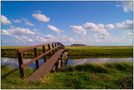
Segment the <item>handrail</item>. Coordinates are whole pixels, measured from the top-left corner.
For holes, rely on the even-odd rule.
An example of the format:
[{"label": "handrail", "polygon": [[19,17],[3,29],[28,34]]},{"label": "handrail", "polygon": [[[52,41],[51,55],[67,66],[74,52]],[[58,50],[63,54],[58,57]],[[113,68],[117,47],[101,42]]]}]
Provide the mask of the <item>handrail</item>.
[{"label": "handrail", "polygon": [[[56,43],[50,43],[38,45],[33,46],[24,48],[22,49],[23,48],[19,49],[18,50],[18,56],[19,64],[20,74],[21,78],[24,78],[24,73],[23,69],[33,62],[35,61],[36,65],[36,69],[39,68],[39,64],[38,59],[42,58],[43,56],[44,58],[44,64],[46,60],[45,56],[48,54],[54,53],[52,54],[54,54],[56,50],[57,52],[60,48],[64,48],[64,45],[58,42],[54,42]],[[34,50],[34,53],[35,57],[31,59],[31,60],[26,63],[23,64],[23,52],[26,52],[30,50]],[[38,53],[37,49],[38,47],[42,47],[43,51],[41,55],[38,55],[37,51]],[[48,51],[45,50],[45,46],[47,45],[48,47]],[[49,56],[51,56],[50,54]]]},{"label": "handrail", "polygon": [[22,69],[23,68],[27,66],[32,63],[32,62],[37,60],[44,56],[45,55],[49,54],[51,52],[57,48],[61,46],[58,46],[54,48],[48,51],[47,51],[44,53],[32,59],[26,63],[21,65]]},{"label": "handrail", "polygon": [[[21,49],[23,48],[18,49],[18,52],[23,52],[31,50],[38,47],[49,45],[50,43],[45,43],[47,44],[43,44],[31,46]],[[62,45],[61,43],[57,42],[54,43],[57,44]],[[52,44],[53,43],[51,43],[51,44]],[[63,46],[64,46],[65,45],[63,45]]]}]

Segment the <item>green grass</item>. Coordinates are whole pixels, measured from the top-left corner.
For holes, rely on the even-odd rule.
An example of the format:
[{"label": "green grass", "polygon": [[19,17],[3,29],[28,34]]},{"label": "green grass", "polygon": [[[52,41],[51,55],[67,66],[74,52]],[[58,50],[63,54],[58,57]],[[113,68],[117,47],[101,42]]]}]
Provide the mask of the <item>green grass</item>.
[{"label": "green grass", "polygon": [[[25,80],[21,80],[19,77],[19,73],[18,70],[17,70],[9,75],[2,79],[1,83],[1,87],[4,88],[42,88],[51,88],[49,89],[56,88],[77,88],[88,88],[93,89],[91,88],[98,89],[103,88],[103,89],[107,88],[112,89],[112,88],[121,89],[123,88],[132,89],[133,81],[133,77],[132,79],[133,73],[133,66],[131,62],[119,62],[121,63],[116,63],[98,64],[88,64],[80,65],[72,67],[66,68],[68,69],[64,71],[60,71],[60,70],[54,73],[50,73],[46,76],[48,77],[44,77],[44,81],[42,82],[29,83]],[[2,76],[11,71],[11,68],[10,68],[6,66],[2,66],[2,73],[1,71]],[[28,76],[31,72],[30,68],[26,70]]]},{"label": "green grass", "polygon": [[121,57],[119,58],[124,57],[132,57],[133,53],[133,48],[130,46],[86,46],[82,47],[66,47],[68,50],[69,51],[68,56],[71,58],[92,58],[90,57],[95,58],[100,57],[98,58],[103,57],[109,57],[107,58],[114,57]]},{"label": "green grass", "polygon": [[[82,46],[78,47],[68,46],[65,48],[68,49],[68,57],[71,58],[89,58],[100,57],[98,58],[103,57],[109,57],[107,58],[114,57],[132,57],[133,55],[133,50],[132,46]],[[27,46],[2,46],[1,55],[3,57],[17,57],[17,49],[19,48],[23,48]],[[30,52],[25,53],[24,57],[33,57],[34,55],[33,51],[28,51]],[[38,53],[41,54],[42,50],[41,51],[39,47]]]}]

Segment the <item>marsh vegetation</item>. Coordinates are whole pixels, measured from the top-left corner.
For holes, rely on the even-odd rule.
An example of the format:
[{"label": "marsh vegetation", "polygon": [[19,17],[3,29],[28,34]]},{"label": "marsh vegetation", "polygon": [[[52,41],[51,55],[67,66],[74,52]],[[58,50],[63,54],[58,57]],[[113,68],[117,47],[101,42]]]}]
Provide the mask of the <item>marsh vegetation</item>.
[{"label": "marsh vegetation", "polygon": [[[120,57],[118,58],[125,57],[132,57],[133,55],[133,50],[132,46],[81,46],[77,47],[71,46],[67,46],[64,48],[68,49],[68,57],[71,58],[75,59],[82,58],[90,58],[105,57],[112,57],[110,58],[116,57]],[[3,46],[1,52],[1,56],[4,57],[15,57],[13,58],[17,57],[17,49],[19,48],[23,48],[26,46]],[[24,53],[24,57],[29,58],[29,57],[33,57],[34,56],[34,52],[33,54],[31,50],[31,53],[30,51],[26,53]],[[43,52],[41,50],[39,47],[38,52],[39,54]]]},{"label": "marsh vegetation", "polygon": [[[10,88],[50,88],[48,89],[57,88],[62,88],[60,89],[68,88],[83,89],[81,88],[88,89],[92,88],[97,89],[103,89],[107,88],[116,89],[132,89],[133,87],[133,66],[132,62],[113,62],[109,63],[90,63],[67,67],[65,70],[59,70],[53,73],[49,73],[44,79],[42,82],[38,82],[30,83],[25,80],[20,79],[19,74],[19,70],[18,68],[14,69],[6,65],[2,65],[1,70],[1,75],[2,79],[1,81],[1,85],[3,89]],[[103,47],[95,46],[81,46],[77,47],[70,46],[66,47],[68,50],[68,57],[72,59],[83,58],[128,58],[132,58],[133,52],[133,48],[130,46],[107,46]],[[17,55],[17,49],[20,48],[24,48],[22,47],[17,47],[5,46],[7,47],[2,47],[2,49],[1,53],[2,57],[16,57]],[[34,71],[30,68],[26,68],[28,69],[25,69],[26,75],[27,76],[28,76]],[[30,52],[26,53],[25,54],[25,58],[33,57],[34,54]],[[39,47],[38,52],[40,53],[42,52]]]},{"label": "marsh vegetation", "polygon": [[[7,76],[4,75],[12,71],[12,69],[6,66],[2,66],[2,88],[51,88],[73,88],[92,88],[96,89],[105,88],[114,88],[119,89],[124,88],[131,89],[133,84],[133,78],[132,80],[133,75],[132,70],[133,72],[133,67],[132,63],[128,62],[122,62],[118,63],[100,64],[88,64],[80,65],[72,67],[68,67],[66,70],[62,71],[60,71],[60,70],[54,73],[49,73],[46,78],[45,76],[43,82],[28,83],[26,80],[21,80],[19,77],[19,71],[18,69],[11,73]],[[28,75],[30,74],[32,70],[27,68],[26,73]]]}]

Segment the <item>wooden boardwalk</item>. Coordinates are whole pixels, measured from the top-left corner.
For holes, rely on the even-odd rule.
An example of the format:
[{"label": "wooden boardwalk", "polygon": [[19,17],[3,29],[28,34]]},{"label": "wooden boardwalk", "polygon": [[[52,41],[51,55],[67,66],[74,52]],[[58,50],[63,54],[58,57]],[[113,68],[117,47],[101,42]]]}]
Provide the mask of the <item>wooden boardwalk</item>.
[{"label": "wooden boardwalk", "polygon": [[42,80],[42,79],[53,67],[57,62],[60,56],[61,54],[62,56],[62,54],[65,50],[66,49],[62,49],[57,52],[51,57],[49,57],[51,58],[47,60],[47,62],[40,66],[40,68],[35,71],[28,79],[28,81],[35,81],[36,80],[37,81]]},{"label": "wooden boardwalk", "polygon": [[[67,51],[62,44],[57,42],[57,43],[48,44],[42,45],[32,46],[27,48],[21,49],[18,50],[18,54],[19,66],[20,72],[20,76],[23,80],[25,78],[24,69],[26,67],[33,62],[35,62],[36,66],[36,68],[35,72],[32,73],[31,76],[30,76],[26,79],[31,82],[35,81],[39,81],[43,79],[43,77],[47,75],[47,73],[49,73],[55,65],[55,69],[58,69],[58,65],[61,64],[62,66],[62,61],[63,57],[62,59],[64,53],[67,52]],[[32,59],[26,63],[23,63],[23,52],[29,51],[30,50],[34,50],[34,52],[35,58]],[[43,51],[41,55],[38,55],[37,49],[38,47],[42,47]],[[44,59],[44,63],[41,65],[40,66],[38,60],[43,57]],[[47,45],[48,47],[48,51],[45,50],[45,46]],[[49,57],[47,60],[45,56],[48,55]],[[61,60],[61,63],[59,63],[59,60]]]}]

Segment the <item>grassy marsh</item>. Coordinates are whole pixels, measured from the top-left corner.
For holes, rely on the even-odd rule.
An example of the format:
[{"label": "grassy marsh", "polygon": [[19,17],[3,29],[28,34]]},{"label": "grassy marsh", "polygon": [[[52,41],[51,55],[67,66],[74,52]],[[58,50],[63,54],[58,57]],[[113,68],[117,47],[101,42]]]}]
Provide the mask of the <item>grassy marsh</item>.
[{"label": "grassy marsh", "polygon": [[[133,55],[133,50],[132,46],[80,46],[78,47],[74,46],[76,47],[71,46],[67,46],[64,48],[68,49],[68,57],[71,58],[76,58],[74,59],[81,58],[92,58],[96,57],[94,58],[100,57],[98,58],[103,57],[109,57],[107,58],[116,57],[132,57]],[[1,55],[3,57],[17,57],[17,49],[19,48],[23,48],[27,46],[4,46],[3,48],[2,46]],[[33,57],[34,55],[35,54],[31,51],[30,51],[26,53],[25,53],[24,57],[28,58],[29,57]],[[38,52],[40,55],[42,51],[39,47]]]},{"label": "grassy marsh", "polygon": [[[114,88],[119,89],[123,88],[132,89],[133,81],[132,76],[133,78],[133,66],[131,62],[119,62],[121,63],[117,63],[93,64],[88,64],[80,65],[72,67],[66,68],[68,69],[64,71],[60,71],[60,70],[54,73],[49,73],[46,78],[45,76],[43,82],[28,83],[26,80],[22,80],[19,78],[19,74],[18,70],[15,71],[9,75],[3,78],[1,84],[2,88],[50,88],[48,89],[57,88],[86,88],[92,88],[96,89],[105,88]],[[6,66],[4,67],[2,67],[2,76],[11,71],[11,68],[10,68]],[[27,73],[28,75],[31,71],[29,68],[27,71]]]}]

